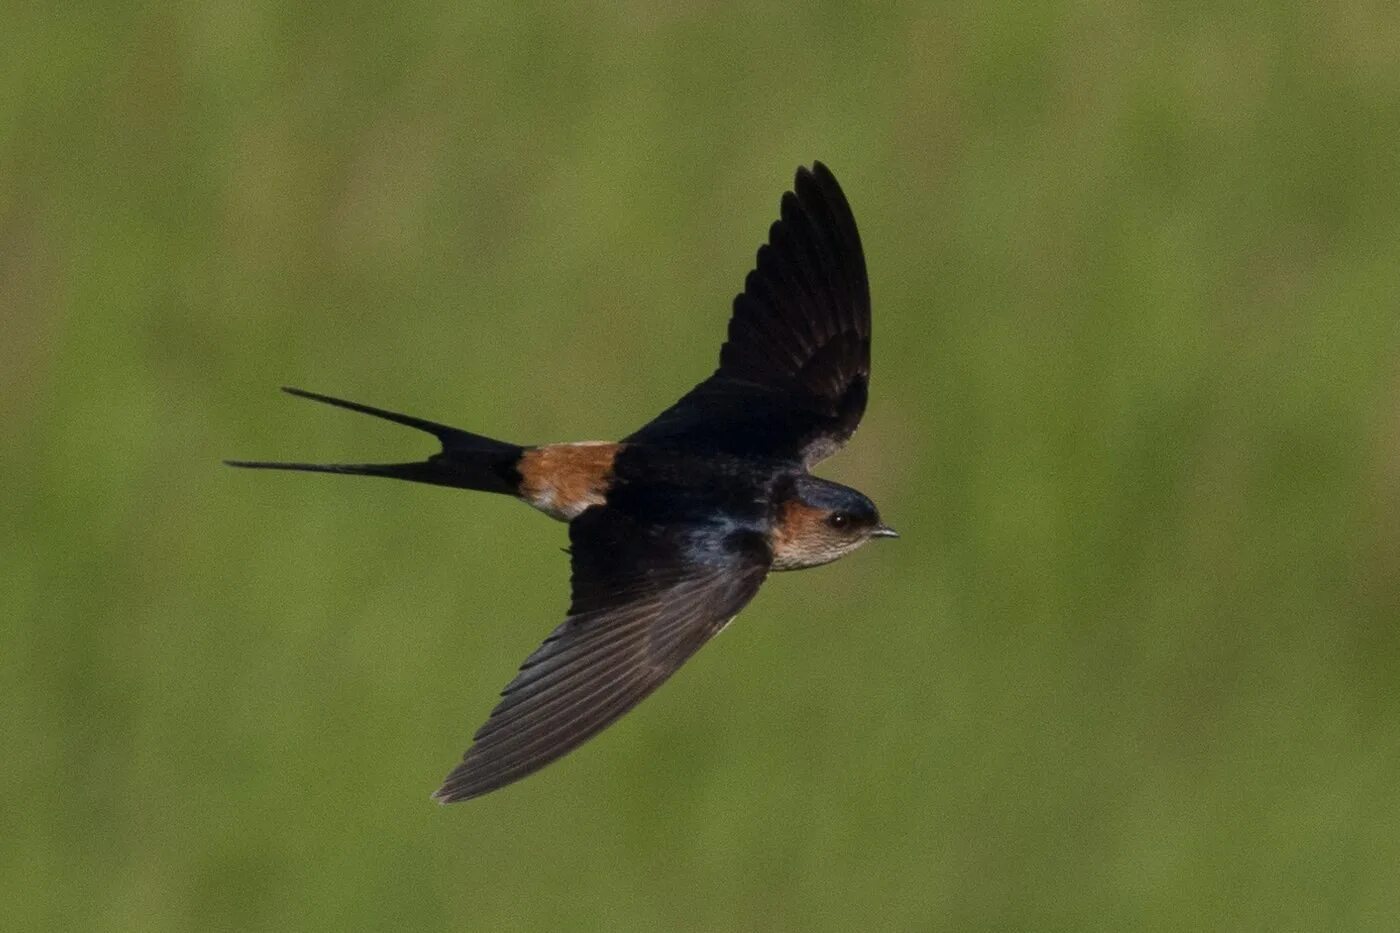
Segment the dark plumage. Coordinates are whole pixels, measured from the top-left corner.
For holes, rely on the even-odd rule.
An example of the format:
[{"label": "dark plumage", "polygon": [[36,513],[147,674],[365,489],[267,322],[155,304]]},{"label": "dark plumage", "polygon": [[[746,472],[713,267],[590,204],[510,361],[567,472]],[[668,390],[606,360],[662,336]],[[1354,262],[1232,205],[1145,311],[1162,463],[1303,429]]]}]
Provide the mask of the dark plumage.
[{"label": "dark plumage", "polygon": [[893,536],[868,498],[854,489],[809,475],[808,468],[841,447],[856,429],[869,397],[870,301],[862,249],[853,216],[837,182],[823,164],[801,168],[735,305],[717,370],[663,413],[621,442],[518,446],[404,415],[291,388],[290,393],[418,428],[438,438],[443,449],[425,462],[333,465],[231,460],[235,466],[381,476],[514,495],[569,525],[573,599],[567,617],[521,667],[464,757],[434,796],[444,803],[479,796],[539,769],[595,735],[653,691],[753,598],[768,572],[813,566],[840,558],[874,537]]},{"label": "dark plumage", "polygon": [[627,440],[708,452],[756,456],[811,465],[838,449],[852,435],[866,407],[870,364],[870,298],[861,243],[853,216],[836,179],[819,161],[810,170],[798,169],[794,190],[782,197],[781,218],[770,227],[769,242],[758,250],[756,268],[747,275],[744,291],[736,297],[717,371]]}]

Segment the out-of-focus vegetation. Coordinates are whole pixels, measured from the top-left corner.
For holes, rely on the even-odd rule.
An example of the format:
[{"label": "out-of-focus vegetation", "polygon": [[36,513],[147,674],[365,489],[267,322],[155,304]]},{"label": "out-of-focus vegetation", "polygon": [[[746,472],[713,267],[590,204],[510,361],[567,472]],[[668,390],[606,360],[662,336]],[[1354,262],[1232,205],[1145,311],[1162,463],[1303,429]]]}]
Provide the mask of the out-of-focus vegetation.
[{"label": "out-of-focus vegetation", "polygon": [[[225,3],[11,9],[0,76],[0,561],[0,893],[12,929],[1393,930],[1400,898],[1400,7],[1384,3],[1223,5],[1033,4],[511,7],[432,3],[313,8]],[[557,623],[568,601],[563,529],[503,498],[371,480],[235,473],[221,456],[396,460],[433,449],[412,432],[278,396],[277,385],[302,385],[525,442],[625,435],[711,370],[735,293],[797,164],[816,157],[835,168],[862,224],[876,304],[874,400],[856,442],[822,471],[868,491],[904,537],[824,569],[774,578],[737,624],[635,713],[580,752],[508,791],[445,810],[427,800],[520,660]]]}]

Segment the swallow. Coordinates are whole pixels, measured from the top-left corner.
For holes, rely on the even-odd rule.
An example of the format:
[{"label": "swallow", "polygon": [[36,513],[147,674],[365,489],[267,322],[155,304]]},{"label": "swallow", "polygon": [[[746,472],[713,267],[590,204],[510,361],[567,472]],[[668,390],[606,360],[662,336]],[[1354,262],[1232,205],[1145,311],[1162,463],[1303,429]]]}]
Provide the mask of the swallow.
[{"label": "swallow", "polygon": [[568,526],[573,598],[566,618],[524,662],[464,755],[432,797],[443,804],[474,798],[522,779],[578,747],[639,704],[752,601],[769,572],[811,568],[837,560],[876,538],[897,537],[865,494],[808,472],[850,440],[866,408],[870,373],[871,307],[864,253],[852,211],[832,172],[820,162],[799,169],[732,311],[716,370],[653,420],[621,441],[516,445],[441,424],[300,389],[284,388],[290,394],[415,428],[436,438],[442,449],[422,461],[381,464],[328,464],[234,460],[236,467],[377,476],[513,496]]}]

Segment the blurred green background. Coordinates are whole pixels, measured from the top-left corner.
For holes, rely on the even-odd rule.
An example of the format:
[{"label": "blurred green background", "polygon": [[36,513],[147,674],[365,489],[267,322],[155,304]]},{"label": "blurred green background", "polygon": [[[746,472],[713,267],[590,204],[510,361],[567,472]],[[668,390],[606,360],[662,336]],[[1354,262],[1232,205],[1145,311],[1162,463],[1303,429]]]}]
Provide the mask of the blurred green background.
[{"label": "blurred green background", "polygon": [[[10,8],[0,84],[0,560],[0,780],[0,893],[10,929],[1394,930],[1400,884],[1400,6],[1347,0],[1333,4],[894,4],[878,8],[634,3],[512,9],[441,3],[289,9],[265,1]],[[711,371],[730,306],[796,166],[817,157],[835,168],[862,224],[876,306],[874,398],[858,440],[821,472],[867,490],[905,536],[825,569],[773,578],[739,623],[639,710],[575,755],[507,791],[445,810],[427,800],[519,662],[560,619],[568,598],[563,528],[503,498],[371,480],[232,472],[222,456],[397,460],[433,449],[410,431],[278,396],[277,385],[297,384],[523,442],[620,437]]]}]

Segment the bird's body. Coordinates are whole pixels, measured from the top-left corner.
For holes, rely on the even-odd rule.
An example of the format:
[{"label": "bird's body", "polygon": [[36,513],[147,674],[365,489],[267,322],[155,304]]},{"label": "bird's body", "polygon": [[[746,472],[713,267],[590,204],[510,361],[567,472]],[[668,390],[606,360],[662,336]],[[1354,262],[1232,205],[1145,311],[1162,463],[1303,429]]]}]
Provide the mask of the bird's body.
[{"label": "bird's body", "polygon": [[605,505],[633,515],[679,527],[720,525],[762,536],[772,553],[771,570],[795,570],[830,562],[843,554],[826,549],[808,526],[825,518],[824,509],[804,506],[795,494],[799,481],[805,486],[821,484],[832,491],[840,490],[857,502],[865,498],[854,490],[816,478],[781,461],[754,460],[730,455],[698,456],[660,446],[591,441],[549,445],[525,450],[520,461],[522,500],[557,519],[571,521],[593,505]]},{"label": "bird's body", "polygon": [[424,420],[301,390],[293,394],[404,424],[437,436],[443,449],[426,460],[396,464],[333,465],[231,460],[237,466],[383,476],[511,495],[569,526],[573,597],[568,617],[524,663],[464,758],[435,795],[442,803],[471,798],[517,780],[570,751],[636,705],[737,614],[756,592],[768,571],[802,569],[836,560],[875,537],[893,536],[868,498],[854,489],[810,475],[808,468],[845,444],[864,412],[868,388],[870,333],[869,298],[859,237],[844,197],[829,171],[818,162],[811,171],[802,168],[736,305],[717,371],[657,418],[620,442],[582,442],[523,447]]}]

